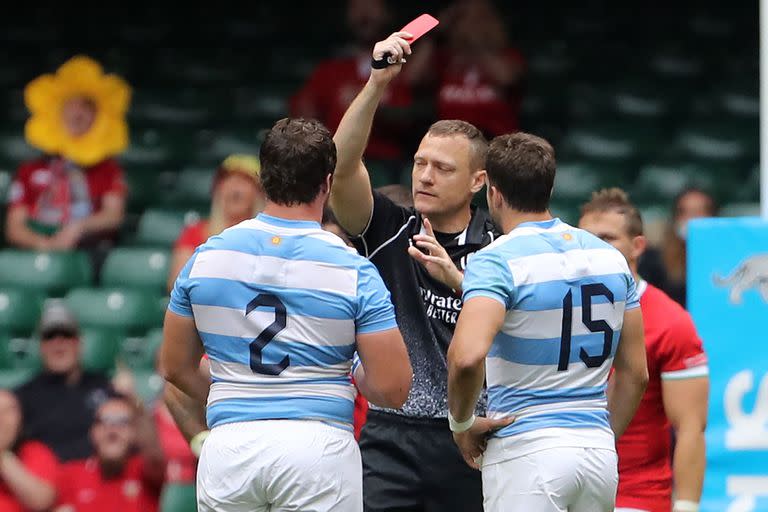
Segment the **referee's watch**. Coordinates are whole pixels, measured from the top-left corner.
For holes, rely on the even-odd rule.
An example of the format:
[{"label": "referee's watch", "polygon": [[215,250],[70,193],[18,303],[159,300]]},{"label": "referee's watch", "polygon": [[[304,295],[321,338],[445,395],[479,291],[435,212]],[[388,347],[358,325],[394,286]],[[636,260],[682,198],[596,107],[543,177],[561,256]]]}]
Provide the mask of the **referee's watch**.
[{"label": "referee's watch", "polygon": [[470,418],[461,422],[456,421],[452,415],[450,411],[448,411],[448,417],[449,427],[452,432],[456,433],[460,433],[464,432],[468,430],[472,427],[476,420],[476,415],[473,413]]}]

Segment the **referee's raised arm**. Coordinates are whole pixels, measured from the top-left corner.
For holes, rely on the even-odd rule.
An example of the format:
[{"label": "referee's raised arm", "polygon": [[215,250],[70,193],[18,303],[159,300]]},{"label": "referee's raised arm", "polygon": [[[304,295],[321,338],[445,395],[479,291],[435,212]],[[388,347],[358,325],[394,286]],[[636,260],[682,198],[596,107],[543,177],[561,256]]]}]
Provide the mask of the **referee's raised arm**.
[{"label": "referee's raised arm", "polygon": [[410,54],[410,47],[403,37],[404,33],[394,33],[387,39],[376,44],[373,51],[373,60],[381,60],[387,53],[398,62],[383,69],[373,69],[369,80],[347,110],[340,123],[334,137],[337,150],[337,164],[335,170],[330,204],[339,223],[347,232],[354,236],[362,233],[371,217],[373,206],[373,200],[369,176],[362,159],[369,137],[375,113],[389,83],[401,70],[404,56]]}]

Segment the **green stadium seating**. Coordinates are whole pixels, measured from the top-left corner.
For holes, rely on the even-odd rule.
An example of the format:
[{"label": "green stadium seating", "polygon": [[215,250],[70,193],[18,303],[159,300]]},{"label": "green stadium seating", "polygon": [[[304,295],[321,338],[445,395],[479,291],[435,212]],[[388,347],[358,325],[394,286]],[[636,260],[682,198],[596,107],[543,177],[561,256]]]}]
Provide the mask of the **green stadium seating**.
[{"label": "green stadium seating", "polygon": [[752,217],[760,216],[760,203],[756,202],[751,203],[731,203],[724,205],[721,209],[721,216],[726,217],[741,217],[745,216]]},{"label": "green stadium seating", "polygon": [[133,372],[136,392],[146,405],[153,402],[157,399],[163,388],[164,382],[161,376],[151,370],[138,370]]},{"label": "green stadium seating", "polygon": [[566,135],[562,145],[564,155],[574,158],[608,161],[629,165],[632,160],[645,157],[658,151],[659,127],[653,122],[644,122],[635,121],[623,123],[617,122],[590,123],[572,128]]},{"label": "green stadium seating", "polygon": [[105,261],[101,276],[102,285],[109,287],[115,286],[142,289],[156,293],[165,292],[168,277],[170,254],[167,249],[133,248],[123,248],[119,247],[112,250]]},{"label": "green stadium seating", "polygon": [[149,331],[146,336],[138,337],[128,337],[124,339],[121,345],[118,359],[121,363],[134,370],[152,371],[156,366],[156,359],[157,353],[162,342],[162,329],[157,328]]},{"label": "green stadium seating", "polygon": [[135,240],[135,245],[148,246],[161,246],[168,247],[172,246],[177,239],[185,225],[196,221],[200,219],[200,214],[196,211],[191,211],[160,209],[148,209],[142,215],[140,219]]},{"label": "green stadium seating", "polygon": [[36,338],[28,337],[13,337],[5,335],[0,335],[0,372],[7,370],[39,370],[41,363],[39,348],[39,342]]},{"label": "green stadium seating", "polygon": [[733,162],[746,159],[754,160],[758,153],[758,126],[756,122],[739,122],[724,120],[708,122],[694,122],[680,129],[672,149],[685,158],[714,160]]},{"label": "green stadium seating", "polygon": [[95,372],[110,373],[114,368],[119,346],[119,336],[118,332],[110,329],[90,328],[84,328],[81,332],[81,361],[84,369]]},{"label": "green stadium seating", "polygon": [[710,192],[717,198],[721,200],[730,196],[736,186],[734,177],[735,171],[731,168],[715,162],[677,162],[671,161],[648,164],[642,167],[634,187],[634,193],[640,200],[657,201],[667,201],[672,199],[679,191],[688,186],[697,186]]},{"label": "green stadium seating", "polygon": [[0,369],[0,389],[14,389],[29,381],[33,377],[35,376],[38,370],[30,368],[17,368],[15,369]]},{"label": "green stadium seating", "polygon": [[197,510],[195,484],[185,484],[169,483],[164,486],[160,499],[160,512],[192,512]]},{"label": "green stadium seating", "polygon": [[195,167],[183,169],[176,177],[172,192],[164,202],[170,206],[181,208],[185,208],[189,207],[199,209],[206,209],[210,207],[213,178],[215,173],[215,165],[210,167],[200,168]]},{"label": "green stadium seating", "polygon": [[19,288],[2,288],[0,291],[0,332],[22,335],[28,335],[36,328],[44,298],[44,295],[36,291],[31,291]]},{"label": "green stadium seating", "polygon": [[133,335],[143,333],[150,328],[160,326],[162,322],[162,313],[157,296],[153,294],[126,288],[78,288],[69,292],[65,298],[68,305],[76,315],[82,326],[87,327],[105,328],[124,331],[126,335]]},{"label": "green stadium seating", "polygon": [[90,283],[92,274],[90,261],[84,253],[76,252],[53,252],[43,253],[17,250],[13,249],[0,250],[0,286],[7,287],[17,287],[32,290],[39,290],[54,296],[60,296],[72,287],[83,286]]}]

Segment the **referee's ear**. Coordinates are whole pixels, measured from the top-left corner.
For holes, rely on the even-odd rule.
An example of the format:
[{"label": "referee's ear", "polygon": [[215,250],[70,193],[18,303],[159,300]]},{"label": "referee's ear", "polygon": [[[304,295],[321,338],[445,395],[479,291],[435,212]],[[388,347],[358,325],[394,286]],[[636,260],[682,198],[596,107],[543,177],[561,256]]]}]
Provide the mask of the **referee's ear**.
[{"label": "referee's ear", "polygon": [[472,194],[475,194],[481,190],[486,185],[487,179],[487,173],[485,169],[479,169],[474,171],[472,175],[472,180],[470,188]]}]

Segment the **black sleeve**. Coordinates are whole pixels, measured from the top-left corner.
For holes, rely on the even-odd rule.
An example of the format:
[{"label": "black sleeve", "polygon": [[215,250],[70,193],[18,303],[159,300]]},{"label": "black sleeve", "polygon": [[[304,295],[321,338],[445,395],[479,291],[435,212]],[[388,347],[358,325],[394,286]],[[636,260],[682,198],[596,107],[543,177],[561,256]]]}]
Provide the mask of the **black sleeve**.
[{"label": "black sleeve", "polygon": [[373,190],[373,209],[371,219],[362,234],[352,239],[354,246],[362,256],[369,257],[379,247],[398,233],[407,224],[410,217],[416,217],[413,210],[398,205],[382,194]]}]

